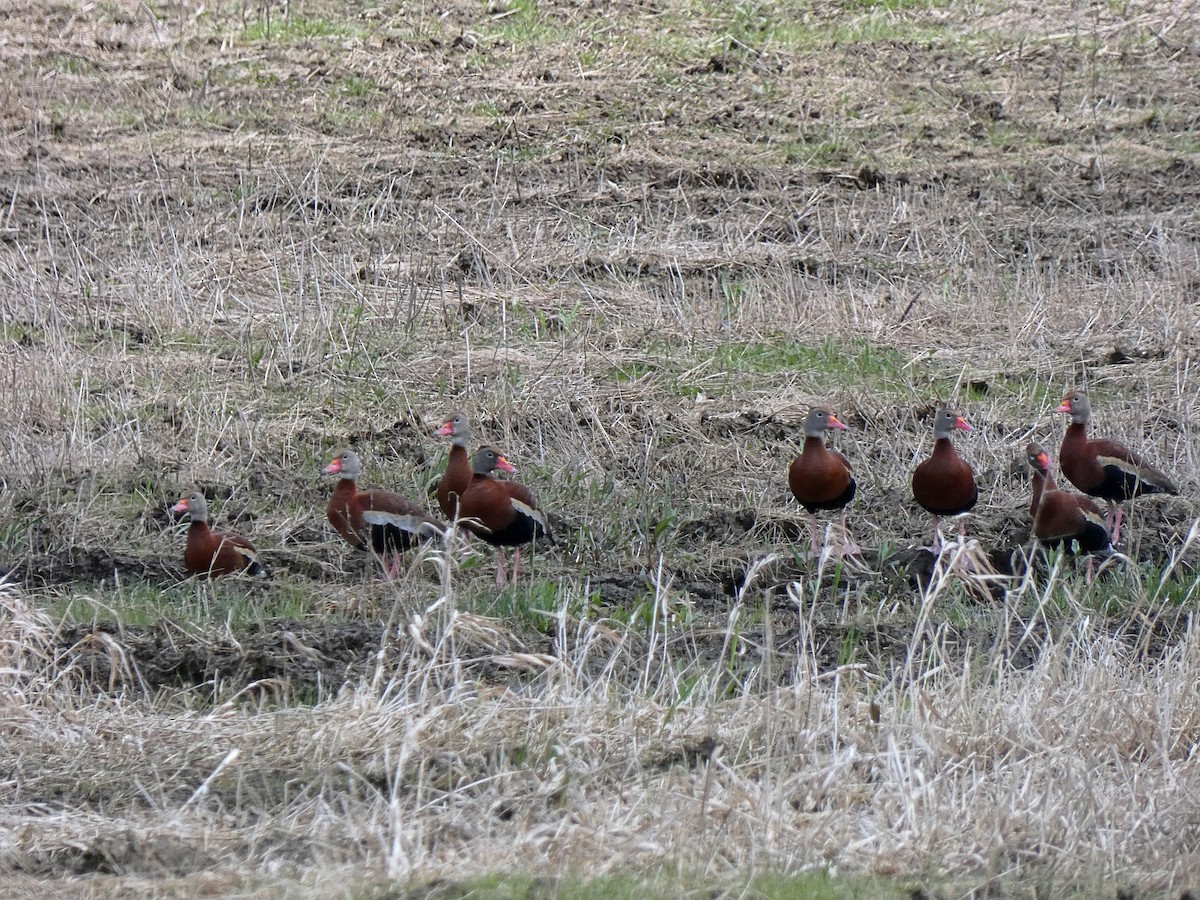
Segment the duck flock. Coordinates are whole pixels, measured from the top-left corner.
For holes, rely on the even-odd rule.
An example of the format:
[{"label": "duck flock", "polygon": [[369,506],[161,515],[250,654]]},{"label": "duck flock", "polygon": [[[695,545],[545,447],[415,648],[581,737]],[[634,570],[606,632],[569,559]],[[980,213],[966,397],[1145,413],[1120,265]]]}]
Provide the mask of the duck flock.
[{"label": "duck flock", "polygon": [[[1038,542],[1077,553],[1089,554],[1108,552],[1119,540],[1125,502],[1140,494],[1179,494],[1173,481],[1130,449],[1113,440],[1088,438],[1091,404],[1085,391],[1069,392],[1056,411],[1071,416],[1058,458],[1063,474],[1083,495],[1063,490],[1054,481],[1049,454],[1037,443],[1028,444],[1025,455],[1032,471],[1031,533]],[[548,525],[530,489],[515,481],[494,476],[495,470],[511,474],[515,468],[497,449],[484,445],[469,458],[470,428],[465,414],[455,411],[435,433],[451,439],[447,468],[437,487],[437,501],[444,519],[497,549],[496,584],[503,587],[509,579],[504,547],[513,547],[512,580],[516,581],[522,545],[548,536]],[[398,575],[403,554],[421,540],[444,536],[449,527],[417,503],[393,491],[357,489],[363,465],[354,449],[339,449],[323,472],[340,477],[325,511],[330,524],[351,546],[376,554],[390,579]],[[789,465],[788,481],[791,492],[812,517],[810,556],[828,552],[848,557],[859,553],[846,527],[846,508],[858,490],[849,461],[824,443],[827,430],[847,428],[828,407],[818,405],[809,412],[804,425],[805,439],[801,454]],[[977,504],[978,491],[972,467],[956,453],[950,438],[954,431],[972,429],[957,409],[940,408],[934,416],[934,449],[912,472],[912,496],[933,518],[933,552],[941,551],[940,518],[964,514]],[[208,528],[207,504],[202,493],[194,490],[172,507],[172,512],[190,514],[184,559],[188,573],[204,577],[263,572],[257,551],[242,535]],[[839,511],[842,543],[829,549],[821,547],[818,511]],[[1090,497],[1107,501],[1103,512]],[[960,519],[960,541],[966,524]]]},{"label": "duck flock", "polygon": [[[470,428],[464,413],[454,412],[435,433],[451,438],[449,462],[436,490],[439,507],[445,519],[496,548],[497,557],[496,586],[504,586],[508,579],[504,547],[514,547],[511,578],[516,581],[522,545],[548,535],[547,522],[530,490],[516,481],[496,478],[492,472],[514,473],[515,468],[495,447],[483,446],[469,459]],[[338,449],[323,472],[340,477],[325,510],[329,523],[353,548],[372,551],[380,560],[389,580],[398,574],[403,554],[421,540],[445,536],[448,527],[419,504],[399,494],[384,490],[358,490],[357,481],[364,468],[355,449]],[[184,555],[185,569],[194,576],[213,577],[239,573],[264,574],[259,554],[245,537],[228,531],[213,531],[209,526],[206,500],[201,492],[193,491],[172,507],[172,512],[191,515]]]}]

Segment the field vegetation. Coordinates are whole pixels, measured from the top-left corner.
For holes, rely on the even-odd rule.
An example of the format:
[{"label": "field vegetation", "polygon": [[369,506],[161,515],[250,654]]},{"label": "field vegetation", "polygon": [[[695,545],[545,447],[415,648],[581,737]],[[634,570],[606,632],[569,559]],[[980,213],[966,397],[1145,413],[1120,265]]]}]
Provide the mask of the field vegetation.
[{"label": "field vegetation", "polygon": [[[464,0],[410,4],[41,0],[9,9],[0,41],[0,757],[0,872],[18,896],[774,897],[1177,896],[1200,889],[1200,691],[1197,336],[1200,280],[1200,21],[1189,3],[799,2]],[[538,548],[517,585],[497,591],[488,548],[460,540],[427,545],[392,582],[324,521],[330,452],[352,444],[366,463],[365,481],[429,502],[448,449],[432,432],[455,409],[513,461],[549,516],[557,542]],[[1052,408],[1077,384],[1089,388],[1099,430],[1149,456],[1181,486],[1181,496],[1135,502],[1122,544],[1089,585],[1081,563],[1030,545],[1028,440],[1057,449],[1065,424]],[[848,521],[862,557],[806,559],[808,519],[786,488],[808,407],[821,401],[850,426],[836,437],[860,484]],[[955,402],[975,428],[955,438],[981,485],[966,544],[931,557],[928,516],[911,501],[909,473],[930,448],[933,410]],[[183,531],[167,507],[198,485],[216,522],[255,541],[269,576],[197,582],[182,573]]]}]

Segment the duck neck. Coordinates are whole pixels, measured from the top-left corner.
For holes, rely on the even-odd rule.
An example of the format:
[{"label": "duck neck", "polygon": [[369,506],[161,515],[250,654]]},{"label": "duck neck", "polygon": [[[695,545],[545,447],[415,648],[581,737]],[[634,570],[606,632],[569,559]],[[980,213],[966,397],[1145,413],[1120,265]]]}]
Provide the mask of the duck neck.
[{"label": "duck neck", "polygon": [[1046,474],[1040,470],[1035,470],[1032,479],[1032,496],[1030,508],[1031,517],[1035,517],[1046,486]]},{"label": "duck neck", "polygon": [[449,479],[454,484],[469,482],[473,473],[465,444],[460,444],[456,442],[452,444],[444,477]]},{"label": "duck neck", "polygon": [[333,497],[337,499],[353,497],[357,492],[356,478],[352,477],[344,476],[337,481]]},{"label": "duck neck", "polygon": [[934,456],[941,457],[953,456],[956,455],[950,437],[946,435],[937,436],[932,452]]},{"label": "duck neck", "polygon": [[1064,436],[1063,444],[1082,444],[1087,442],[1087,421],[1072,421],[1068,427]]}]

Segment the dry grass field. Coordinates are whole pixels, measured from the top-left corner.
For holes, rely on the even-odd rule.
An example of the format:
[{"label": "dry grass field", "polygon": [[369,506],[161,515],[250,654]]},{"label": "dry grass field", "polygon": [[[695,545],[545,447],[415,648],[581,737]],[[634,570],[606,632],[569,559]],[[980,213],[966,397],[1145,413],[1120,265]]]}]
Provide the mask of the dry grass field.
[{"label": "dry grass field", "polygon": [[[1092,2],[479,0],[386,4],[37,0],[8,6],[0,33],[0,567],[0,893],[23,896],[753,897],[1180,896],[1200,888],[1200,638],[1196,625],[1200,271],[1200,8],[1190,2]],[[488,547],[462,542],[428,546],[390,583],[324,522],[330,451],[350,443],[364,456],[367,482],[429,501],[448,447],[433,431],[456,408],[514,461],[555,526],[515,588],[495,589]],[[1077,562],[1030,549],[1027,441],[1057,449],[1065,424],[1052,410],[1072,386],[1089,387],[1097,431],[1122,439],[1172,474],[1181,496],[1137,500],[1122,545],[1090,586]],[[850,427],[835,438],[860,482],[848,521],[862,558],[807,560],[808,518],[788,493],[786,471],[811,404],[827,402]],[[981,500],[968,521],[970,568],[925,553],[930,524],[908,490],[939,402],[957,403],[975,428],[955,441],[977,472]],[[182,577],[183,530],[166,509],[193,485],[206,492],[216,524],[244,532],[260,547],[269,576],[200,583]]]}]

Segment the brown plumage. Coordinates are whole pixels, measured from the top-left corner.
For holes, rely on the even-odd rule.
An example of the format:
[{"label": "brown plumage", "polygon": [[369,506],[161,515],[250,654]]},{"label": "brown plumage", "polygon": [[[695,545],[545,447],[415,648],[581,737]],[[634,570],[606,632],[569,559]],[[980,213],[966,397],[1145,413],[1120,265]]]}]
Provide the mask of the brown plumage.
[{"label": "brown plumage", "polygon": [[353,449],[339,449],[323,472],[341,476],[329,501],[326,511],[329,522],[349,544],[359,549],[370,549],[383,561],[387,578],[394,578],[399,570],[401,554],[422,539],[442,535],[446,528],[417,504],[398,494],[383,490],[358,491],[356,481],[362,474],[362,462]]},{"label": "brown plumage", "polygon": [[[916,467],[912,476],[912,493],[918,504],[933,516],[934,552],[940,551],[942,542],[939,526],[941,517],[960,515],[972,509],[977,502],[978,494],[973,468],[956,453],[950,438],[952,431],[956,429],[970,431],[971,427],[958,411],[940,407],[934,417],[934,445],[931,455]],[[960,540],[965,536],[965,522],[960,522]]]},{"label": "brown plumage", "polygon": [[1030,443],[1026,449],[1027,460],[1033,470],[1032,483],[1033,495],[1031,505],[1032,534],[1039,542],[1052,547],[1063,547],[1072,552],[1092,553],[1107,550],[1111,544],[1103,513],[1097,505],[1087,497],[1059,489],[1054,481],[1051,464],[1047,453],[1038,443]]},{"label": "brown plumage", "polygon": [[458,517],[459,498],[469,485],[472,477],[472,468],[468,453],[470,434],[469,425],[465,414],[461,412],[453,412],[437,431],[437,436],[451,436],[451,448],[446,468],[437,488],[437,496],[439,507],[446,519],[452,522]]},{"label": "brown plumage", "polygon": [[244,572],[251,575],[265,574],[257,552],[250,542],[240,535],[231,532],[213,531],[208,524],[207,502],[203,494],[197,490],[180,499],[170,510],[174,513],[188,513],[191,521],[187,534],[184,556],[184,565],[189,574],[204,577],[214,577]]},{"label": "brown plumage", "polygon": [[491,473],[496,469],[510,473],[516,470],[495,448],[483,447],[473,457],[471,482],[461,496],[459,514],[461,523],[474,534],[497,549],[496,585],[503,586],[506,580],[504,546],[514,546],[512,581],[516,580],[520,556],[520,546],[547,535],[547,523],[532,494],[526,487],[516,482],[498,480]]},{"label": "brown plumage", "polygon": [[1068,480],[1084,493],[1107,500],[1106,522],[1110,527],[1114,545],[1119,541],[1123,510],[1122,503],[1137,495],[1158,493],[1179,494],[1178,489],[1167,476],[1147,463],[1136,453],[1116,441],[1104,439],[1089,439],[1086,434],[1091,414],[1089,398],[1085,392],[1077,390],[1068,394],[1056,411],[1070,415],[1071,419],[1060,449],[1060,465]]},{"label": "brown plumage", "polygon": [[856,485],[849,462],[841,453],[827,448],[824,440],[826,429],[847,429],[828,408],[819,406],[811,409],[804,423],[805,439],[801,454],[789,465],[788,482],[792,493],[811,516],[810,556],[816,557],[820,555],[818,536],[820,528],[816,510],[841,510],[840,522],[843,535],[843,543],[839,551],[844,555],[860,552],[859,548],[851,542],[846,527],[846,515],[845,508],[855,495]]}]

